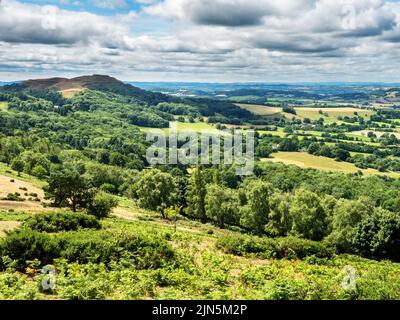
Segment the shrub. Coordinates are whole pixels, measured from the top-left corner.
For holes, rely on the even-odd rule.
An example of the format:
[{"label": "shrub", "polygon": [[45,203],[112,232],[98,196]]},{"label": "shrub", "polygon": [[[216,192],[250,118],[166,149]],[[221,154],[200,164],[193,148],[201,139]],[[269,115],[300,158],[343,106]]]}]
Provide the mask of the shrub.
[{"label": "shrub", "polygon": [[48,171],[41,165],[37,165],[39,166],[34,167],[32,171],[32,175],[38,177],[39,179],[43,179],[44,178],[48,175]]},{"label": "shrub", "polygon": [[103,263],[107,264],[113,261],[123,261],[128,264],[140,269],[157,268],[164,266],[168,261],[174,258],[174,252],[170,245],[161,237],[136,234],[128,234],[116,236],[112,233],[95,231],[87,231],[83,232],[73,232],[64,234],[58,238],[58,242],[61,249],[61,257],[66,259],[71,262],[88,263]]},{"label": "shrub", "polygon": [[328,247],[322,243],[293,237],[279,238],[274,239],[246,236],[231,235],[220,238],[217,243],[217,248],[222,249],[224,252],[236,255],[244,256],[251,254],[261,258],[297,258],[302,259],[306,257],[313,256],[320,258],[332,257],[335,249]]},{"label": "shrub", "polygon": [[[172,248],[167,241],[156,235],[134,234],[116,235],[112,233],[103,231],[91,231],[69,232],[52,235],[24,228],[10,233],[0,242],[0,253],[3,257],[8,256],[11,261],[15,261],[17,270],[23,271],[30,264],[28,262],[36,259],[40,261],[38,265],[44,265],[53,263],[54,259],[62,258],[69,262],[77,262],[82,264],[91,263],[103,263],[108,265],[112,262],[117,262],[124,265],[133,266],[139,269],[158,268],[162,267],[175,260],[175,255]],[[4,270],[6,267],[3,263],[0,267]]]},{"label": "shrub", "polygon": [[[57,244],[50,235],[27,229],[21,229],[10,233],[0,242],[0,250],[1,256],[8,256],[11,260],[15,260],[18,269],[22,271],[28,266],[27,261],[38,259],[45,265],[51,263],[53,259],[59,256],[60,252],[59,248]],[[5,269],[2,264],[2,269]]]},{"label": "shrub", "polygon": [[43,232],[49,232],[70,231],[87,228],[100,229],[100,224],[95,217],[83,213],[61,212],[55,213],[48,213],[38,214],[32,217],[25,222],[26,226],[31,229]]},{"label": "shrub", "polygon": [[300,239],[295,237],[286,237],[277,239],[280,256],[277,257],[290,257],[290,255],[302,259],[307,257],[314,256],[320,258],[327,258],[332,257],[334,251],[334,247],[327,246],[323,243],[304,239]]},{"label": "shrub", "polygon": [[106,217],[110,214],[112,209],[118,205],[118,202],[115,197],[112,196],[104,192],[100,191],[95,196],[92,201],[88,206],[87,210],[89,214],[93,215],[99,219],[105,218]]},{"label": "shrub", "polygon": [[133,261],[136,267],[141,269],[156,268],[160,268],[165,265],[169,261],[174,260],[175,255],[174,251],[167,241],[160,236],[152,234],[136,234],[134,235],[125,235],[120,237],[118,241],[118,245],[124,248],[127,252],[127,257]]},{"label": "shrub", "polygon": [[16,192],[14,193],[10,193],[5,197],[1,198],[1,200],[15,201],[20,202],[24,201],[25,199],[20,197],[20,194]]},{"label": "shrub", "polygon": [[112,193],[112,194],[117,192],[117,187],[116,189],[115,185],[109,183],[105,183],[100,186],[100,190],[108,193]]},{"label": "shrub", "polygon": [[117,243],[117,239],[112,237],[109,233],[103,232],[93,232],[89,231],[87,232],[73,232],[62,234],[57,239],[61,250],[60,252],[60,256],[70,262],[76,262],[84,264],[87,263],[107,263],[118,260],[118,255],[122,250],[122,248],[118,248]]},{"label": "shrub", "polygon": [[254,237],[248,236],[231,235],[220,238],[217,242],[217,248],[222,249],[224,252],[236,255],[243,256],[250,254],[254,254],[259,257],[266,258],[271,258],[277,250],[274,239]]}]

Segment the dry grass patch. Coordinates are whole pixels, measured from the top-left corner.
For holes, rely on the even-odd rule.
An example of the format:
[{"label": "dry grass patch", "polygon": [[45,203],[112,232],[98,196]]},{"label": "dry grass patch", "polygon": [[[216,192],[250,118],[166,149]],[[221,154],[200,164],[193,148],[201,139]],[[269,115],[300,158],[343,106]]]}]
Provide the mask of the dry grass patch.
[{"label": "dry grass patch", "polygon": [[7,231],[9,231],[13,230],[17,228],[21,225],[21,222],[17,221],[0,221],[0,237],[3,237]]},{"label": "dry grass patch", "polygon": [[63,97],[67,98],[71,98],[72,97],[76,94],[83,91],[85,89],[83,88],[74,88],[72,89],[68,89],[60,91]]},{"label": "dry grass patch", "polygon": [[[17,211],[35,212],[53,210],[52,208],[44,208],[42,204],[44,201],[44,193],[42,189],[38,187],[35,183],[14,178],[8,176],[0,175],[0,199],[6,197],[11,193],[19,193],[21,198],[25,199],[25,201],[20,201],[0,200],[0,210],[8,210],[13,209]],[[37,197],[40,201],[34,201]]]},{"label": "dry grass patch", "polygon": [[243,109],[247,110],[254,113],[258,115],[270,115],[279,114],[282,110],[282,108],[276,107],[272,107],[264,105],[246,104],[235,104],[238,106]]}]

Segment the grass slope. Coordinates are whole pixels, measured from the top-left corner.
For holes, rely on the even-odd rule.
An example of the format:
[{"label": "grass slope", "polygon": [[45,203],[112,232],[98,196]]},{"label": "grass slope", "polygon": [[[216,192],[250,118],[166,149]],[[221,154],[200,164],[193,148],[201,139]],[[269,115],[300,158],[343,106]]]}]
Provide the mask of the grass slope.
[{"label": "grass slope", "polygon": [[[57,265],[56,291],[45,294],[39,291],[41,275],[0,273],[0,287],[12,276],[16,281],[0,293],[2,299],[263,299],[365,299],[400,298],[400,264],[388,262],[378,262],[347,255],[337,256],[330,260],[309,258],[304,260],[292,259],[259,259],[250,255],[244,257],[227,254],[215,247],[219,237],[236,233],[187,220],[179,220],[176,233],[172,223],[162,220],[155,213],[138,210],[132,206],[125,210],[129,216],[123,217],[111,217],[102,222],[103,228],[111,232],[136,232],[152,235],[158,234],[165,238],[173,247],[179,259],[179,263],[174,267],[145,270],[126,269],[121,266],[110,270],[100,265],[85,265],[73,264],[67,265],[61,261]],[[341,286],[345,275],[344,268],[349,265],[355,268],[357,289],[353,290],[346,290]]]},{"label": "grass slope", "polygon": [[[176,263],[157,269],[137,269],[120,265],[106,267],[102,264],[68,264],[62,260],[54,262],[57,271],[55,291],[44,293],[39,289],[43,276],[32,267],[24,272],[6,271],[0,273],[0,299],[198,299],[258,299],[262,300],[291,299],[400,299],[400,264],[384,261],[379,262],[348,255],[335,256],[331,259],[310,257],[302,260],[294,258],[288,259],[262,259],[252,255],[238,256],[226,253],[216,245],[219,238],[229,235],[237,236],[237,232],[220,229],[210,224],[204,224],[182,218],[177,221],[176,231],[173,223],[163,219],[157,213],[137,208],[132,200],[120,197],[120,205],[114,212],[113,216],[102,221],[103,230],[117,234],[144,234],[150,237],[160,236],[168,241],[175,251]],[[5,231],[19,227],[32,213],[5,212],[0,210],[0,237],[4,236]],[[353,267],[356,273],[356,289],[345,289],[342,284],[345,278],[347,265]]]}]

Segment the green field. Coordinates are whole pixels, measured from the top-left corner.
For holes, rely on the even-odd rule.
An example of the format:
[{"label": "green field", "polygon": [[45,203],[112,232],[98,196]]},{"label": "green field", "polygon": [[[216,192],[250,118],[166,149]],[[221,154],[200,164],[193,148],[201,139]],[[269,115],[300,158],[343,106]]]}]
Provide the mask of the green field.
[{"label": "green field", "polygon": [[372,132],[379,138],[385,134],[393,135],[397,137],[398,138],[400,138],[400,133],[396,132],[387,132],[379,131],[367,130],[363,130],[361,131],[357,131],[350,133],[354,136],[356,136],[364,138],[369,140],[368,136],[367,138],[368,132]]},{"label": "green field", "polygon": [[8,103],[6,102],[0,102],[0,111],[7,111],[8,109]]},{"label": "green field", "polygon": [[[346,107],[334,108],[321,108],[295,107],[297,114],[300,118],[308,118],[311,120],[317,120],[323,118],[327,122],[337,122],[339,116],[345,117],[346,116],[350,118],[356,116],[355,113],[359,116],[365,118],[363,119],[368,119],[374,111],[355,108]],[[319,114],[321,110],[323,114]]]},{"label": "green field", "polygon": [[276,107],[272,107],[263,105],[249,104],[236,104],[240,107],[256,114],[261,115],[269,115],[280,114],[282,110],[282,108]]},{"label": "green field", "polygon": [[272,158],[264,159],[262,160],[265,161],[280,162],[289,165],[296,165],[303,168],[311,168],[324,171],[334,171],[348,173],[355,173],[361,171],[366,175],[387,175],[393,177],[400,177],[400,174],[392,172],[388,173],[383,173],[373,169],[361,169],[350,163],[346,162],[338,162],[333,159],[319,156],[315,156],[310,154],[306,152],[280,152],[272,154]]},{"label": "green field", "polygon": [[[274,107],[262,105],[252,104],[236,104],[242,108],[252,112],[255,114],[265,116],[282,116],[286,118],[286,119],[290,119],[294,117],[302,120],[306,118],[314,121],[322,118],[328,123],[336,122],[341,123],[337,120],[339,116],[346,117],[346,116],[351,118],[357,115],[364,118],[364,119],[368,119],[373,113],[373,111],[354,107],[329,107],[319,108],[318,106],[314,107],[301,107],[295,106],[294,108],[296,111],[297,115],[282,112],[282,108],[278,107]],[[322,111],[322,114],[319,112]]]},{"label": "green field", "polygon": [[[221,134],[224,133],[220,130],[216,129],[215,125],[210,124],[205,122],[187,123],[178,122],[174,122],[177,126],[178,132],[181,132],[187,130],[198,132],[204,132],[214,134]],[[161,130],[166,134],[168,134],[169,130],[169,128],[165,128],[161,129],[157,128],[152,128],[140,127],[140,129],[144,132],[148,132],[156,130]]]}]

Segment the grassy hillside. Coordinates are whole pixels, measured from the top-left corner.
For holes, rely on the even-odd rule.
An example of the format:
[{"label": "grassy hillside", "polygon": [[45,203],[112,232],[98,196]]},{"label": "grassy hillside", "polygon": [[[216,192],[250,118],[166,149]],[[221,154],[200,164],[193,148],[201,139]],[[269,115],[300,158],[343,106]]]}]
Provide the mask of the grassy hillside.
[{"label": "grassy hillside", "polygon": [[[298,259],[295,253],[281,259],[267,258],[262,251],[245,251],[232,250],[227,244],[232,238],[236,240],[244,236],[233,231],[223,230],[209,224],[203,224],[182,218],[175,222],[161,219],[159,215],[153,212],[137,208],[132,201],[121,198],[120,207],[116,208],[113,216],[101,222],[102,229],[94,232],[127,236],[133,234],[152,238],[167,244],[173,252],[173,258],[168,258],[161,267],[134,267],[129,263],[68,263],[62,259],[56,260],[54,264],[57,270],[55,290],[46,292],[40,291],[40,284],[43,277],[35,268],[35,261],[31,262],[24,272],[16,272],[10,263],[7,271],[0,272],[0,299],[7,299],[400,299],[400,264],[383,261],[379,262],[348,255],[335,255],[330,259],[311,256]],[[0,210],[0,237],[4,237],[7,230],[19,228],[33,213],[20,211]],[[348,265],[355,269],[356,275],[356,287],[352,289],[345,289],[342,284],[347,274]],[[85,235],[88,231],[83,230],[76,232],[66,232],[75,235]],[[259,237],[248,237],[246,241],[259,242]],[[149,258],[143,257],[143,263]]]}]

